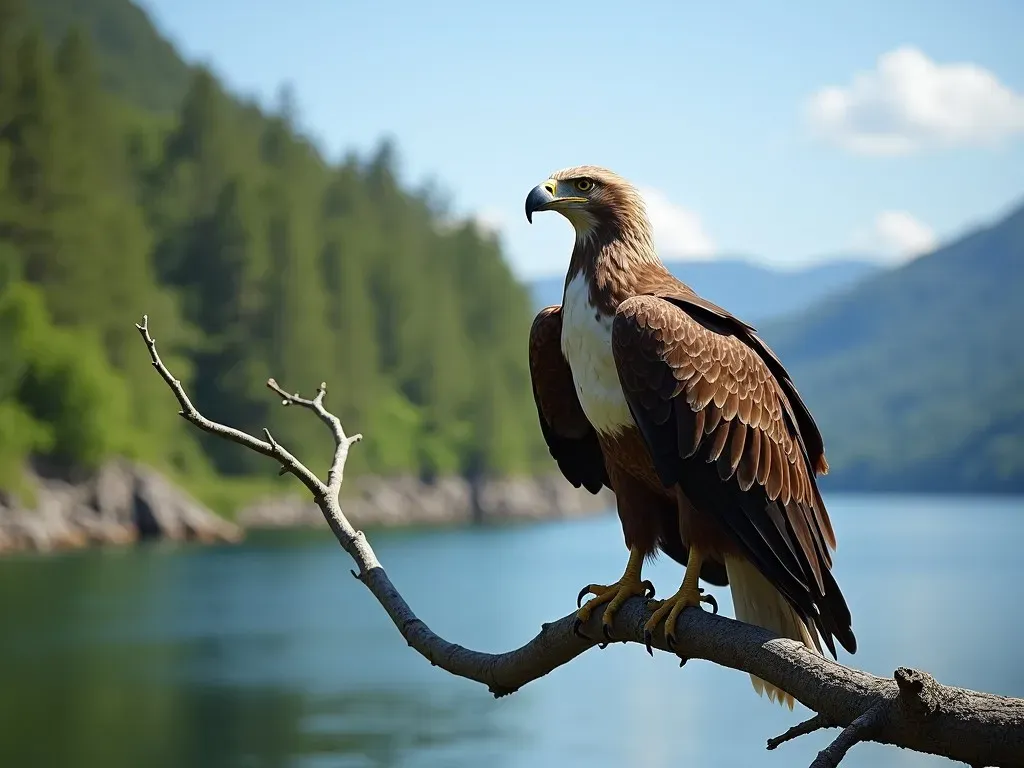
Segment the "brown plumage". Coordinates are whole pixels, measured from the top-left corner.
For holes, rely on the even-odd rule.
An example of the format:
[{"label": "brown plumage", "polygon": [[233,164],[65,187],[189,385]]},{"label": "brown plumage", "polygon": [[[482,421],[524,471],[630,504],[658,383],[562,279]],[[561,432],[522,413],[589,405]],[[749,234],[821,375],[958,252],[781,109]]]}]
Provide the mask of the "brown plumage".
[{"label": "brown plumage", "polygon": [[[648,630],[666,617],[670,643],[678,611],[708,598],[698,596],[696,577],[732,589],[737,617],[820,649],[818,634],[835,656],[834,637],[851,653],[857,648],[848,607],[831,573],[835,535],[814,476],[828,471],[821,434],[783,365],[751,327],[700,296],[669,273],[656,254],[642,199],[631,185],[607,169],[585,166],[563,170],[530,192],[526,211],[557,210],[574,224],[576,240],[568,268],[562,304],[539,312],[530,336],[530,364],[539,418],[550,452],[568,481],[596,493],[605,485],[614,491],[630,560],[622,579],[610,587],[588,586],[596,597],[581,608],[580,619],[585,621],[595,605],[606,603],[605,624],[626,598],[643,592],[642,561],[660,550],[688,567],[682,588],[657,613]],[[792,705],[792,698],[754,678],[755,687]]]}]

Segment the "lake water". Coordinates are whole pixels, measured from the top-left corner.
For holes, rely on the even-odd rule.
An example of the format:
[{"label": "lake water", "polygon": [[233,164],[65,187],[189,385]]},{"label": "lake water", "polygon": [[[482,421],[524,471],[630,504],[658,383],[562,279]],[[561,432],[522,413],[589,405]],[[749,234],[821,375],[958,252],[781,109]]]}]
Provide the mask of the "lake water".
[{"label": "lake water", "polygon": [[[350,560],[327,533],[262,534],[235,548],[161,547],[0,560],[0,766],[146,767],[151,766],[474,766],[530,768],[553,765],[622,766],[805,766],[838,731],[814,734],[767,753],[764,742],[809,714],[799,704],[793,713],[756,696],[746,675],[695,660],[680,670],[672,656],[621,644],[594,650],[507,698],[493,700],[484,687],[433,668],[407,646],[367,590],[349,575]],[[1024,663],[1018,650],[1023,616],[1024,499],[1012,498],[834,496],[827,498],[840,541],[835,570],[853,611],[860,651],[839,659],[884,676],[903,664],[924,668],[946,683],[1024,697]],[[487,652],[512,649],[534,636],[543,622],[566,614],[584,583],[614,581],[626,558],[617,517],[515,527],[375,533],[369,537],[391,578],[423,620],[447,639]],[[948,761],[875,745],[857,745],[843,766],[948,766]],[[665,558],[646,571],[662,596],[675,590],[683,569]],[[728,590],[715,589],[723,614],[733,615]]]}]

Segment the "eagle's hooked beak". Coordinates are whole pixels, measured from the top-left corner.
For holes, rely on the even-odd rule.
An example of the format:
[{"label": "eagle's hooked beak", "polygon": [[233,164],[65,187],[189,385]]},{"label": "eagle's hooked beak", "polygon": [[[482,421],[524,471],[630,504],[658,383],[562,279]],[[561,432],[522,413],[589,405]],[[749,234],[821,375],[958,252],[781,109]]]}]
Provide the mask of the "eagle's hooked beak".
[{"label": "eagle's hooked beak", "polygon": [[549,179],[530,191],[526,200],[525,209],[528,221],[532,224],[532,216],[534,212],[552,210],[563,210],[589,203],[588,198],[580,196],[559,196],[559,183],[553,179]]},{"label": "eagle's hooked beak", "polygon": [[533,188],[526,198],[525,207],[526,215],[528,222],[532,223],[532,216],[534,212],[540,211],[549,210],[551,206],[557,202],[555,195],[557,191],[557,182],[550,179]]}]

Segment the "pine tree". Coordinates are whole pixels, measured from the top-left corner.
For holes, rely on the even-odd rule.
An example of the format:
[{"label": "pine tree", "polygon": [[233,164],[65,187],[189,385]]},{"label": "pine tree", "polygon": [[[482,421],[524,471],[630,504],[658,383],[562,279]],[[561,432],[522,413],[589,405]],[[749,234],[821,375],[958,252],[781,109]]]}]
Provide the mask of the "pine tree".
[{"label": "pine tree", "polygon": [[336,385],[332,398],[339,413],[358,432],[360,422],[366,425],[371,417],[379,389],[383,384],[373,323],[374,312],[369,293],[370,259],[376,248],[376,233],[364,225],[370,213],[358,186],[359,180],[354,169],[348,166],[335,173],[324,197],[323,212],[324,245],[321,256],[322,278],[326,294],[328,327],[334,352]]},{"label": "pine tree", "polygon": [[[200,68],[194,76],[178,115],[175,127],[165,139],[160,164],[151,172],[145,192],[150,225],[162,234],[154,254],[157,272],[163,281],[187,288],[195,278],[196,248],[203,247],[195,232],[197,224],[214,213],[224,187],[240,168],[238,137],[233,135],[235,127],[228,100],[209,71]],[[198,308],[190,301],[195,298],[186,290],[186,312],[193,312]]]},{"label": "pine tree", "polygon": [[8,234],[22,252],[25,277],[35,281],[56,283],[66,281],[66,270],[76,268],[73,263],[61,262],[60,224],[61,204],[68,187],[66,155],[69,145],[65,131],[66,119],[62,112],[62,95],[49,53],[39,32],[31,29],[15,46],[13,93],[9,101],[10,115],[5,131],[9,148],[6,182],[14,209]]},{"label": "pine tree", "polygon": [[[268,256],[265,238],[260,225],[262,211],[257,195],[240,179],[233,179],[223,189],[214,212],[196,226],[189,271],[194,277],[191,284],[198,313],[195,319],[206,337],[202,348],[194,353],[197,366],[194,388],[197,405],[206,412],[218,414],[219,420],[252,428],[268,423],[270,402],[263,384],[269,376],[266,364],[266,303]],[[219,469],[232,475],[254,471],[263,463],[260,457],[217,439],[207,439],[203,444]]]},{"label": "pine tree", "polygon": [[[268,294],[268,367],[291,389],[312,394],[318,384],[328,378],[335,367],[327,326],[326,300],[321,279],[318,240],[319,224],[317,213],[321,191],[311,182],[318,169],[311,161],[306,147],[294,140],[291,128],[285,117],[277,116],[269,122],[263,146],[265,160],[274,172],[265,191],[269,253]],[[321,426],[312,420],[298,419],[279,410],[273,428],[289,444],[309,446],[312,455],[329,456],[328,439]]]}]

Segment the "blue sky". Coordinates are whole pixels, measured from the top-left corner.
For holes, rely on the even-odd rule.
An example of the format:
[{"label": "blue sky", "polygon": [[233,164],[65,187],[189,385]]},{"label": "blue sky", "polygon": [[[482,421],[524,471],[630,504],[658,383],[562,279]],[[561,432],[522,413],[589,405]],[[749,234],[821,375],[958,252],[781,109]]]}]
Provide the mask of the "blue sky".
[{"label": "blue sky", "polygon": [[649,1],[629,11],[624,2],[469,2],[373,2],[358,0],[143,0],[142,4],[189,60],[208,62],[232,90],[272,103],[281,84],[292,84],[302,125],[332,158],[351,148],[367,152],[386,134],[398,143],[403,179],[412,185],[432,176],[446,190],[459,214],[475,215],[498,230],[517,274],[523,277],[564,273],[572,240],[571,226],[559,216],[539,216],[528,226],[522,211],[528,190],[557,168],[589,162],[610,167],[643,188],[663,257],[709,258],[740,252],[783,267],[852,252],[867,252],[892,261],[908,258],[1024,202],[1024,6],[1019,0],[810,3]]}]

